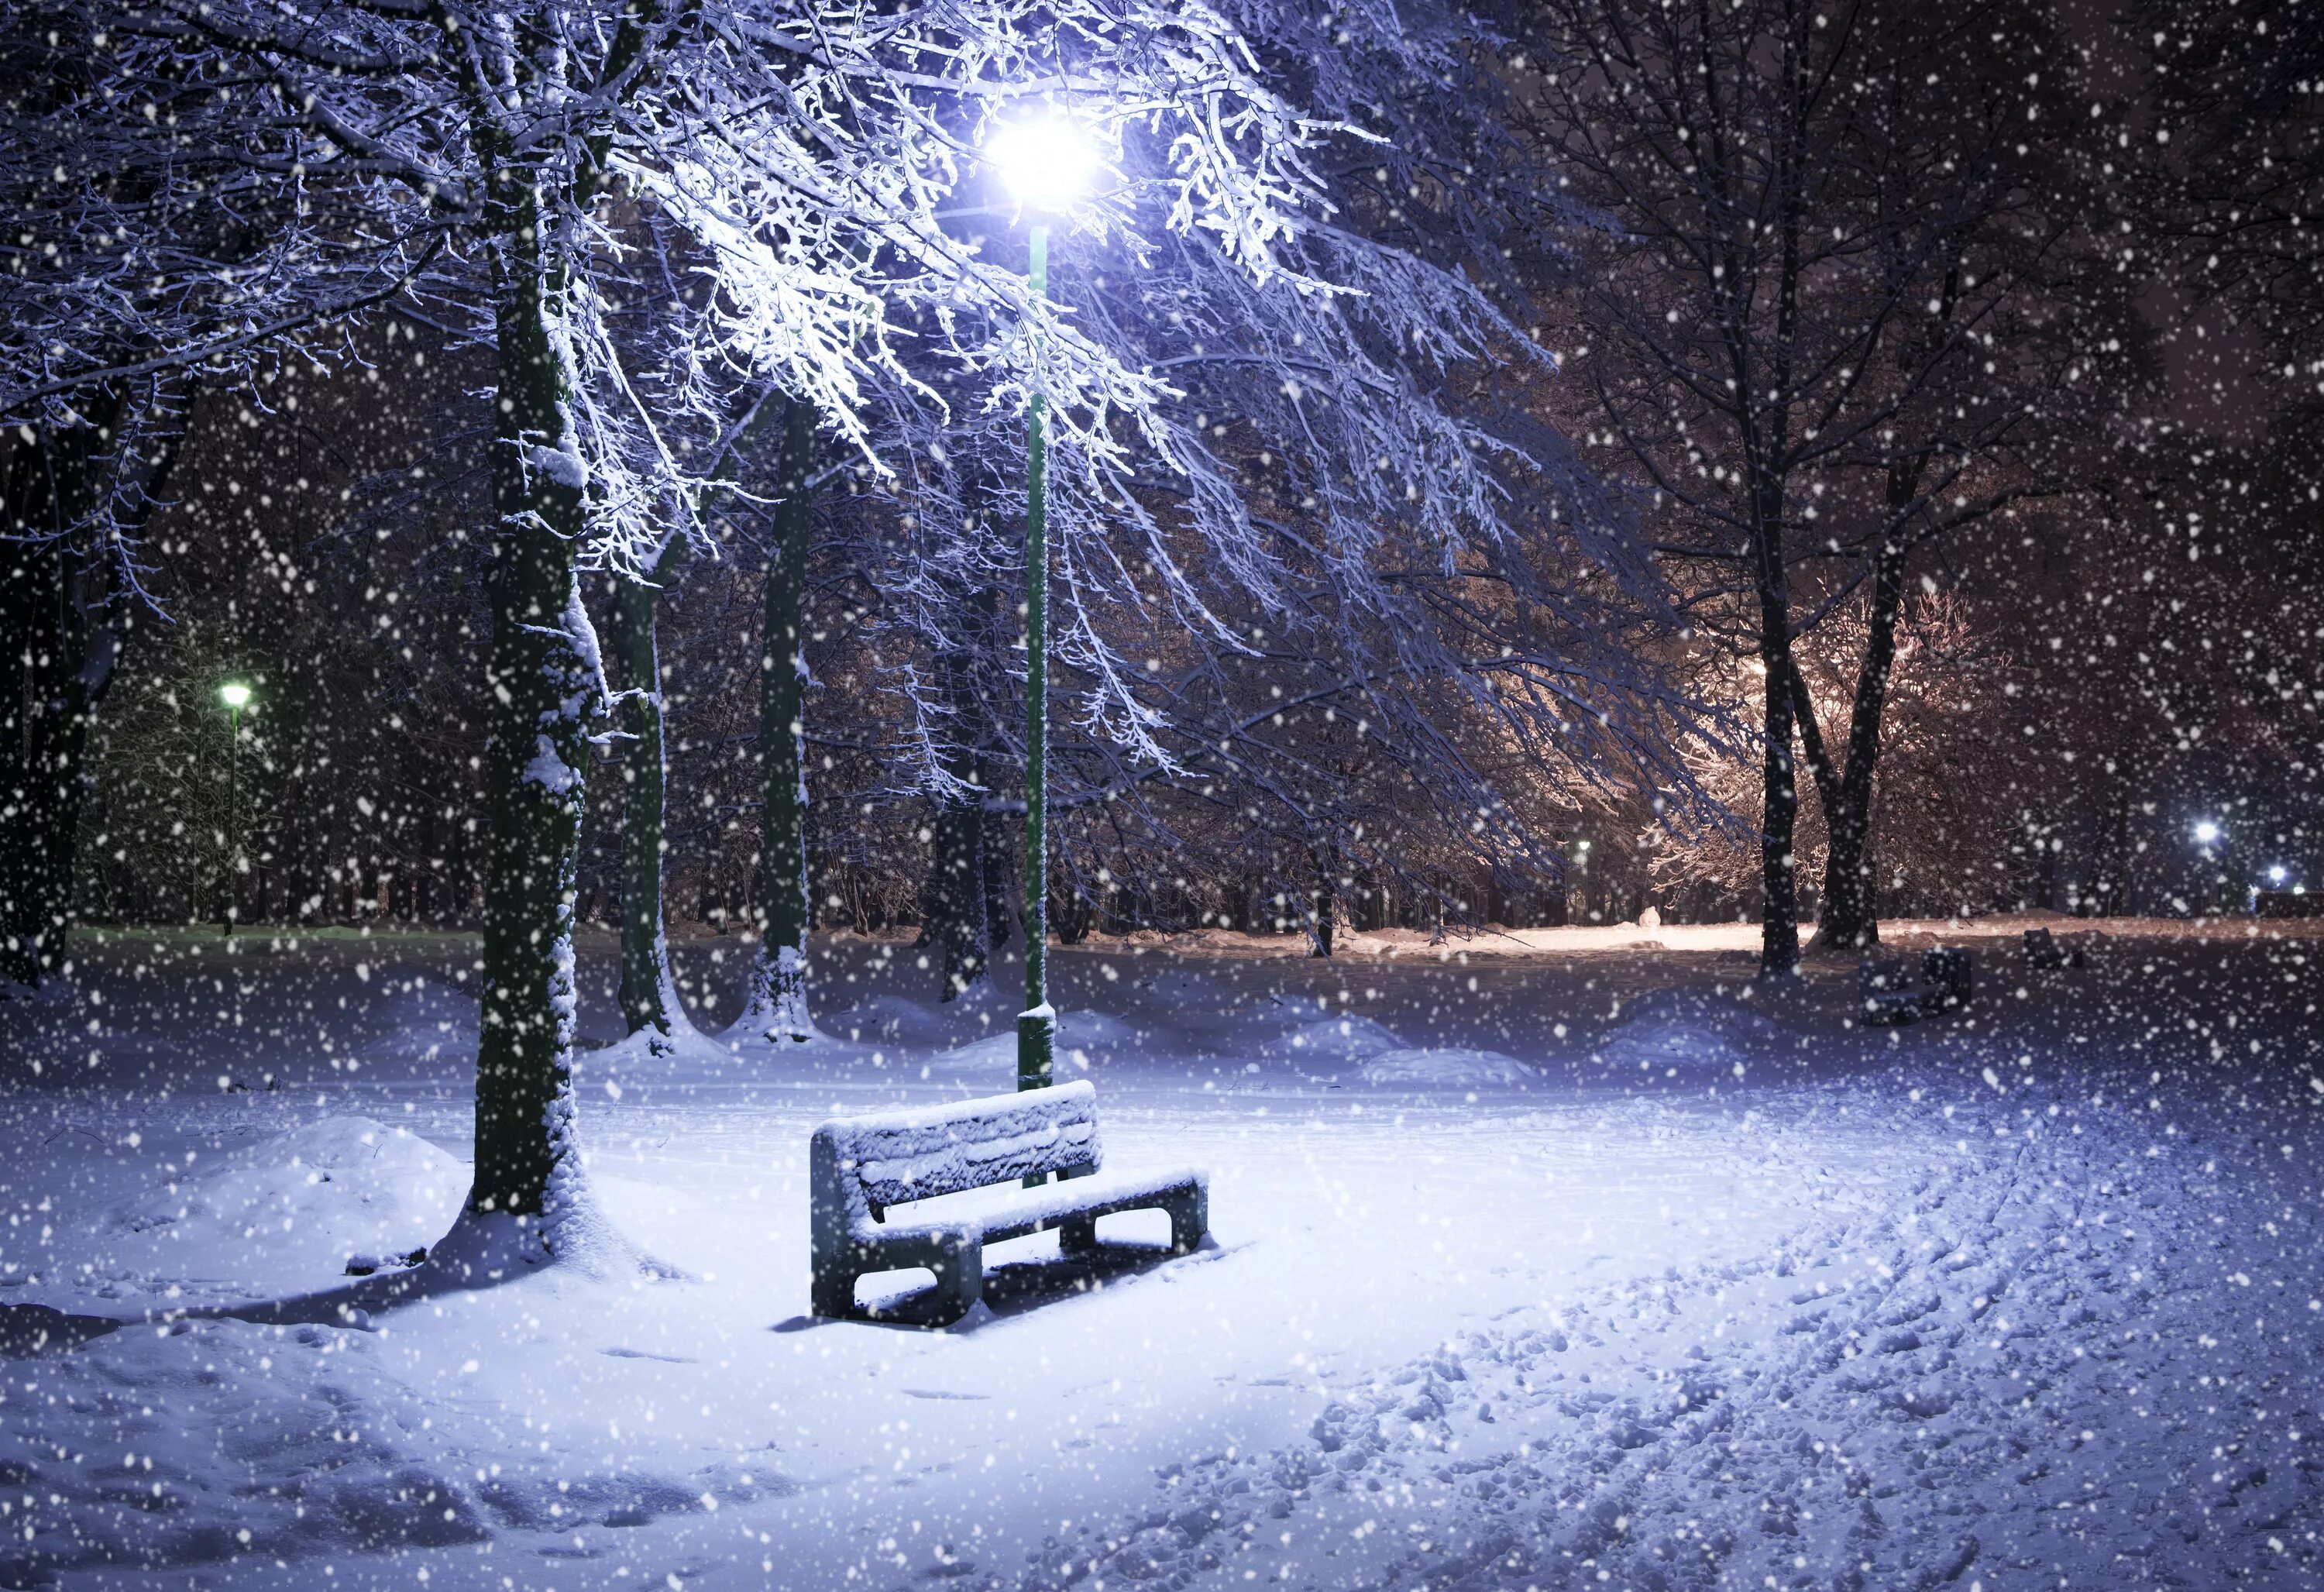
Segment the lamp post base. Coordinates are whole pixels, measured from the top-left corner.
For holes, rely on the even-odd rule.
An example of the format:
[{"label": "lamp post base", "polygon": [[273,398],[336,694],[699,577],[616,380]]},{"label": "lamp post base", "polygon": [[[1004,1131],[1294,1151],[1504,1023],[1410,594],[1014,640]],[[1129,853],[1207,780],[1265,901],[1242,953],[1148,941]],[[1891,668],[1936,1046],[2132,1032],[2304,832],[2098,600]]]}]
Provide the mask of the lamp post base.
[{"label": "lamp post base", "polygon": [[1022,1013],[1018,1020],[1018,1086],[1020,1090],[1049,1087],[1054,1081],[1054,1062],[1056,1019],[1055,1008],[1046,1003]]},{"label": "lamp post base", "polygon": [[[1046,1002],[1020,1014],[1018,1023],[1018,1087],[1019,1091],[1050,1087],[1054,1081],[1054,1060],[1056,1017],[1056,1009]],[[1046,1173],[1024,1176],[1022,1185],[1027,1188],[1042,1186],[1048,1181]]]}]

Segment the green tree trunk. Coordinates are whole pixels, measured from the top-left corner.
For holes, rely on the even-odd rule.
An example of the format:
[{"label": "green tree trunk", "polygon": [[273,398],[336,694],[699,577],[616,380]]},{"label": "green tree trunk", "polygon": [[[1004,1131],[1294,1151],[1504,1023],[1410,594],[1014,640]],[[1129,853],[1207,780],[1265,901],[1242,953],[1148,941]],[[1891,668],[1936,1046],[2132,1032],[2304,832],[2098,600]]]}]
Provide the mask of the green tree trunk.
[{"label": "green tree trunk", "polygon": [[[642,579],[620,581],[613,605],[615,645],[625,689],[621,725],[629,739],[622,766],[624,783],[621,921],[622,972],[620,1000],[627,1034],[650,1029],[658,1037],[648,1043],[655,1054],[668,1054],[683,1017],[683,1004],[676,991],[668,947],[664,893],[667,780],[665,716],[657,633],[659,600],[687,558],[687,543],[673,536]],[[770,419],[785,406],[771,396],[758,401],[735,427],[696,499],[701,507],[736,473],[742,457]]]},{"label": "green tree trunk", "polygon": [[947,737],[939,752],[943,773],[954,784],[936,796],[928,918],[938,952],[943,1001],[952,1001],[988,978],[992,952],[988,844],[982,771],[974,746],[983,729],[973,687],[970,638],[982,638],[967,592],[954,593],[950,623],[960,643],[946,651],[939,665],[950,716]]},{"label": "green tree trunk", "polygon": [[556,1252],[562,1225],[583,1201],[571,1094],[576,998],[573,946],[574,894],[593,708],[603,700],[604,682],[594,631],[582,601],[576,561],[586,529],[582,471],[566,419],[568,378],[549,333],[564,286],[564,271],[542,237],[542,216],[530,188],[521,188],[500,228],[496,295],[499,418],[491,474],[497,527],[488,590],[493,622],[486,787],[490,836],[485,869],[483,1019],[475,1085],[475,1167],[469,1210],[538,1218],[542,1247]]},{"label": "green tree trunk", "polygon": [[616,652],[622,672],[622,726],[627,736],[622,760],[623,779],[620,1002],[627,1034],[652,1030],[651,1050],[667,1054],[683,1013],[671,972],[666,934],[663,897],[666,786],[663,699],[657,647],[657,617],[660,594],[684,557],[684,541],[673,538],[643,581],[622,580],[616,587],[613,613]]},{"label": "green tree trunk", "polygon": [[[995,787],[997,759],[980,755],[975,760],[979,794],[979,821],[982,857],[982,889],[988,958],[1006,951],[1014,942],[1019,914],[1014,901],[1017,890],[1013,854],[1023,849],[1015,839],[1006,815],[989,807]],[[1059,897],[1053,879],[1049,911],[1054,915]]]},{"label": "green tree trunk", "polygon": [[765,585],[760,727],[763,812],[761,858],[761,939],[739,1030],[748,1035],[771,1041],[805,1042],[815,1035],[808,1001],[809,881],[807,854],[803,697],[806,680],[803,616],[806,567],[811,547],[813,508],[810,492],[816,416],[811,403],[786,400],[774,534]]},{"label": "green tree trunk", "polygon": [[986,900],[983,816],[975,793],[941,796],[935,802],[929,919],[932,934],[939,953],[943,1001],[952,1001],[987,978],[991,962],[991,935]]}]

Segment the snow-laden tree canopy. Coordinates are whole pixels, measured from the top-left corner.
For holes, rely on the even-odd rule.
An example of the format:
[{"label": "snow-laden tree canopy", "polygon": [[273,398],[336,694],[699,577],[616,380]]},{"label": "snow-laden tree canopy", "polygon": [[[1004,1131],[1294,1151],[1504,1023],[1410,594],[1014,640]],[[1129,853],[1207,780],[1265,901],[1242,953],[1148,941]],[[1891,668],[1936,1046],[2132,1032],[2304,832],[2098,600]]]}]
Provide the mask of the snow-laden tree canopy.
[{"label": "snow-laden tree canopy", "polygon": [[[743,387],[779,385],[860,445],[867,381],[908,381],[897,354],[900,319],[925,309],[957,354],[1053,394],[1064,427],[1098,453],[1115,446],[1119,422],[1135,433],[1167,388],[1112,357],[945,223],[991,124],[1036,107],[1067,116],[1161,206],[1100,205],[1092,225],[1202,234],[1258,282],[1302,273],[1290,246],[1321,206],[1308,152],[1326,130],[1273,87],[1231,20],[1204,5],[952,4],[889,9],[761,4],[635,6],[171,2],[110,9],[94,23],[99,69],[120,79],[217,83],[190,144],[248,185],[268,172],[295,174],[299,206],[327,194],[329,223],[306,225],[311,253],[349,249],[394,239],[397,262],[427,261],[427,290],[457,299],[481,332],[493,300],[535,298],[541,357],[561,373],[556,427],[520,442],[526,470],[584,494],[591,559],[632,568],[693,513],[687,429],[717,429]],[[669,293],[707,295],[651,376],[652,402],[608,324],[641,209],[683,232],[696,251]],[[52,283],[53,296],[97,294],[93,281]]]}]

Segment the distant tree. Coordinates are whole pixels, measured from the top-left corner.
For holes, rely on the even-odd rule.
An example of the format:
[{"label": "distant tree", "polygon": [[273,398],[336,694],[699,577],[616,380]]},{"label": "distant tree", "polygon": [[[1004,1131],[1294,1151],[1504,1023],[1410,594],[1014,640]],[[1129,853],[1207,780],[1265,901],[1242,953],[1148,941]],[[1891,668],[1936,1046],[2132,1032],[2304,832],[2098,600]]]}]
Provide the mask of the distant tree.
[{"label": "distant tree", "polygon": [[32,985],[56,962],[69,922],[88,728],[113,681],[129,630],[151,612],[149,526],[167,495],[184,428],[201,388],[232,388],[278,360],[289,338],[327,345],[330,324],[403,291],[429,259],[424,243],[364,230],[297,179],[300,135],[271,113],[266,91],[223,69],[219,56],[185,53],[112,24],[108,8],[30,4],[0,13],[0,223],[12,244],[0,290],[0,977]]},{"label": "distant tree", "polygon": [[[1255,11],[1247,35],[1261,60],[1302,62],[1314,106],[1347,124],[1321,156],[1337,213],[1281,239],[1282,278],[1254,280],[1217,237],[1138,224],[1167,198],[1135,178],[1108,191],[1096,221],[1052,243],[1052,290],[1068,323],[1118,359],[1171,385],[1139,427],[1062,439],[1051,462],[1054,913],[1069,925],[1245,920],[1251,895],[1278,899],[1322,952],[1332,946],[1344,898],[1395,877],[1416,897],[1439,894],[1415,834],[1517,881],[1555,873],[1543,793],[1609,779],[1683,789],[1667,745],[1688,712],[1644,642],[1669,615],[1651,562],[1534,403],[1558,367],[1514,319],[1501,237],[1557,206],[1554,185],[1497,126],[1499,91],[1467,19],[1425,6],[1397,14]],[[1022,767],[1021,551],[1024,467],[1020,386],[930,375],[934,401],[898,410],[880,448],[899,474],[890,511],[892,562],[868,583],[897,649],[900,766],[935,807],[927,935],[954,988],[987,964],[995,890],[976,888],[1022,796],[1001,783]],[[982,240],[1002,258],[1019,244],[1005,232]]]},{"label": "distant tree", "polygon": [[2139,117],[2122,128],[2116,157],[2138,185],[2124,248],[2150,280],[2166,281],[2190,318],[2203,317],[2220,334],[2206,377],[2247,390],[2239,408],[2264,408],[2282,416],[2278,437],[2315,445],[2324,426],[2324,247],[2315,220],[2324,192],[2324,33],[2299,0],[2137,0],[2124,21],[2141,69]]},{"label": "distant tree", "polygon": [[[1792,0],[1674,8],[1635,0],[1547,0],[1525,13],[1526,124],[1602,225],[1564,234],[1575,359],[1598,403],[1591,440],[1631,477],[1665,555],[1685,576],[1698,621],[1752,657],[1759,677],[1761,967],[1787,971],[1798,957],[1796,747],[1803,728],[1834,836],[1823,893],[1828,938],[1858,944],[1877,933],[1866,853],[1895,635],[1914,551],[2028,497],[2056,493],[2073,473],[2052,450],[2072,415],[2066,383],[2106,369],[2112,324],[2056,301],[2061,247],[2088,224],[2071,196],[2085,174],[2055,155],[2071,67],[2043,5],[2003,0],[1958,8],[1833,10]],[[1800,634],[1856,599],[1868,607],[1843,754],[1824,755],[1792,651]]]}]

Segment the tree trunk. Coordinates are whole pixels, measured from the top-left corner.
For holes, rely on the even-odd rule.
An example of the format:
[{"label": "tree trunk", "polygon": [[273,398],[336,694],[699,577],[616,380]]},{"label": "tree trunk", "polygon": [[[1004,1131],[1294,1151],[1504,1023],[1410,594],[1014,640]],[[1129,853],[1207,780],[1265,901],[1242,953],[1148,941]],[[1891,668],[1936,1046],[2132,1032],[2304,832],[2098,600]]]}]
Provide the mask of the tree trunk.
[{"label": "tree trunk", "polygon": [[472,1212],[538,1217],[541,1247],[555,1253],[561,1224],[582,1200],[571,1081],[576,996],[572,943],[574,888],[585,801],[590,712],[604,688],[594,631],[582,602],[576,561],[586,529],[582,475],[567,420],[567,373],[549,333],[565,279],[540,232],[543,219],[530,189],[523,189],[502,227],[495,295],[500,410],[491,476],[498,520],[488,591],[493,621],[486,792],[490,834],[485,870],[483,1019],[477,1064]]},{"label": "tree trunk", "polygon": [[1335,908],[1337,891],[1338,850],[1335,844],[1321,841],[1311,847],[1311,858],[1315,872],[1312,920],[1313,931],[1312,957],[1328,959],[1333,955],[1335,931]]},{"label": "tree trunk", "polygon": [[666,1054],[683,1012],[671,973],[663,911],[666,780],[663,701],[657,644],[657,612],[661,591],[684,558],[684,541],[673,537],[643,581],[621,580],[616,588],[613,612],[616,654],[622,670],[622,726],[629,738],[624,749],[622,845],[620,1004],[627,1034],[650,1029],[657,1037],[647,1042],[655,1054]]},{"label": "tree trunk", "polygon": [[2042,824],[2036,832],[2037,858],[2034,871],[2034,907],[2047,911],[2056,911],[2057,884],[2061,856],[2051,824]]},{"label": "tree trunk", "polygon": [[812,503],[809,492],[816,417],[811,403],[787,399],[774,532],[765,586],[760,727],[763,811],[760,870],[762,934],[740,1028],[743,1033],[771,1041],[804,1042],[815,1035],[808,1004],[810,886],[805,842],[806,791],[803,732],[805,573],[811,545]]},{"label": "tree trunk", "polygon": [[983,816],[977,795],[952,793],[936,800],[929,923],[939,952],[943,1000],[949,1001],[968,991],[990,972],[991,947],[984,885]]},{"label": "tree trunk", "polygon": [[1764,481],[1755,485],[1753,548],[1761,620],[1759,654],[1765,676],[1764,714],[1762,876],[1763,891],[1761,974],[1786,975],[1796,971],[1799,959],[1795,844],[1797,806],[1787,583],[1782,548],[1780,484]]},{"label": "tree trunk", "polygon": [[[620,916],[622,957],[621,1007],[630,1035],[650,1028],[659,1036],[648,1043],[655,1054],[667,1054],[684,1009],[674,985],[667,939],[665,892],[667,773],[664,701],[656,634],[659,599],[687,558],[685,539],[673,535],[641,580],[622,580],[616,586],[613,611],[615,649],[623,674],[622,728],[630,739],[625,754]],[[782,403],[766,394],[742,418],[697,495],[697,507],[736,474],[742,456]]]},{"label": "tree trunk", "polygon": [[941,773],[949,784],[935,798],[934,843],[928,895],[930,928],[938,950],[943,1000],[948,1002],[965,993],[989,974],[993,946],[988,886],[988,842],[982,763],[974,750],[982,725],[973,688],[970,638],[981,630],[964,591],[950,596],[950,624],[957,640],[938,662],[949,718],[948,733],[937,751]]},{"label": "tree trunk", "polygon": [[[1816,941],[1820,946],[1856,949],[1878,943],[1876,882],[1868,855],[1876,770],[1886,696],[1894,670],[1895,631],[1903,600],[1904,548],[1893,538],[1877,556],[1868,638],[1854,696],[1845,767],[1827,780],[1828,765],[1812,747],[1810,754],[1819,761],[1819,786],[1830,837],[1823,886],[1823,912]],[[1804,687],[1794,667],[1791,672],[1804,725],[1813,722]],[[1915,468],[1904,484],[1904,502],[1909,502],[1920,472]],[[1895,507],[1898,487],[1891,485],[1891,505]]]},{"label": "tree trunk", "polygon": [[1061,883],[1053,880],[1049,916],[1061,944],[1076,945],[1084,942],[1093,924],[1094,912],[1088,897],[1076,883],[1069,879]]},{"label": "tree trunk", "polygon": [[[84,412],[90,423],[62,432],[44,428],[13,448],[4,483],[9,558],[0,584],[0,977],[32,987],[59,961],[69,929],[79,814],[88,784],[84,763],[89,725],[114,677],[131,612],[106,619],[113,552],[108,545],[89,553],[82,534],[97,512],[128,405],[110,388],[91,398]],[[135,537],[178,457],[174,435],[146,465],[141,487],[106,528],[120,537]]]},{"label": "tree trunk", "polygon": [[976,763],[983,801],[980,805],[982,865],[981,884],[989,953],[997,955],[1015,941],[1019,914],[1015,905],[1016,881],[1011,852],[1022,849],[1012,845],[1011,831],[1003,814],[993,812],[982,803],[990,801],[993,786],[991,760],[980,756]]}]

